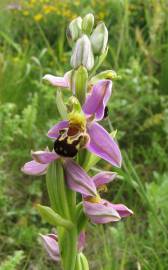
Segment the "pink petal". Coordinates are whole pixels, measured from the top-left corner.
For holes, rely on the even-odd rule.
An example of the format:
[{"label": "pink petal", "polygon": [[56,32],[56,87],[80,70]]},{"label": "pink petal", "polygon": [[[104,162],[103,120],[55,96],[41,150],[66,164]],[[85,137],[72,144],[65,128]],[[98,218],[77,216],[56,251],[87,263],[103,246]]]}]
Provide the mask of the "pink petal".
[{"label": "pink petal", "polygon": [[94,122],[89,126],[88,124],[88,133],[90,136],[90,142],[87,147],[87,149],[110,163],[114,166],[119,167],[121,167],[121,163],[122,159],[120,150],[116,142],[104,128],[97,123],[95,122]]},{"label": "pink petal", "polygon": [[59,249],[57,236],[53,234],[44,235],[40,234],[42,242],[43,245],[50,258],[55,261],[59,261],[60,259],[60,254]]},{"label": "pink petal", "polygon": [[101,172],[97,174],[93,177],[92,178],[97,188],[98,187],[102,185],[106,184],[114,180],[117,174],[114,172],[104,171],[102,172]]},{"label": "pink petal", "polygon": [[84,113],[88,115],[95,115],[96,120],[100,120],[102,119],[104,115],[104,111],[108,101],[111,95],[112,87],[112,81],[108,80],[100,80],[96,85],[95,84],[91,90],[91,92],[87,97],[85,104],[84,103],[83,109]]},{"label": "pink petal", "polygon": [[69,188],[86,196],[96,196],[97,193],[95,184],[94,183],[92,180],[83,169],[72,160],[67,160],[65,164],[65,168],[67,181]]},{"label": "pink petal", "polygon": [[22,167],[21,171],[26,174],[31,175],[41,175],[45,174],[48,166],[48,164],[42,164],[37,162],[33,160],[34,161],[32,161],[25,163],[26,164]]},{"label": "pink petal", "polygon": [[33,159],[37,162],[44,164],[48,164],[59,158],[59,157],[55,152],[43,151],[37,151],[33,152],[32,150],[31,154]]},{"label": "pink petal", "polygon": [[62,77],[54,76],[50,74],[46,74],[43,78],[43,79],[48,81],[52,84],[51,85],[64,88],[69,88],[69,79],[70,81],[69,75],[70,75],[69,73],[71,72],[66,72],[68,73],[65,73],[64,77]]},{"label": "pink petal", "polygon": [[113,208],[117,211],[120,216],[121,217],[125,217],[129,216],[133,214],[133,211],[126,207],[125,205],[121,204],[114,204],[110,203]]},{"label": "pink petal", "polygon": [[85,232],[83,231],[79,234],[78,241],[78,252],[80,252],[84,249],[85,243]]},{"label": "pink petal", "polygon": [[59,135],[60,130],[68,127],[68,121],[64,120],[66,121],[62,121],[52,127],[48,132],[47,136],[51,138],[57,139]]},{"label": "pink petal", "polygon": [[86,214],[90,219],[92,223],[103,224],[111,222],[119,221],[120,219],[120,217],[118,213],[111,205],[108,204],[107,205],[105,200],[101,200],[99,203],[95,203],[84,200],[84,210]]}]

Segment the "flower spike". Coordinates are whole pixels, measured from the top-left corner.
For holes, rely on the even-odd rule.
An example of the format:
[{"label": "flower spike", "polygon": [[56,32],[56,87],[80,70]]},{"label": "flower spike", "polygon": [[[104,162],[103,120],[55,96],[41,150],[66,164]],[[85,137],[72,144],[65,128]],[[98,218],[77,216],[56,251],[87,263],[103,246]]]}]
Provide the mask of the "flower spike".
[{"label": "flower spike", "polygon": [[[65,73],[62,77],[49,74],[44,75],[43,79],[56,88],[64,88],[71,91],[67,94],[64,101],[64,91],[56,90],[56,103],[58,114],[55,119],[62,119],[49,129],[47,136],[52,140],[52,150],[47,149],[36,151],[31,151],[32,160],[26,163],[21,170],[28,175],[42,175],[46,174],[46,184],[50,205],[37,205],[37,209],[41,216],[46,222],[55,227],[57,234],[53,233],[45,235],[40,235],[42,243],[49,257],[56,262],[61,261],[61,267],[65,270],[89,269],[89,265],[83,252],[83,248],[85,243],[85,234],[86,226],[89,221],[95,224],[105,224],[111,222],[117,222],[124,218],[133,214],[132,210],[123,204],[119,203],[115,204],[103,199],[103,194],[108,190],[107,185],[115,179],[117,174],[111,171],[103,171],[101,165],[97,168],[98,161],[102,159],[111,165],[117,167],[121,167],[122,161],[121,152],[116,137],[115,131],[110,134],[103,126],[109,114],[108,105],[112,92],[113,81],[120,78],[112,69],[97,72],[107,55],[108,49],[108,31],[103,21],[94,27],[95,20],[93,14],[89,13],[82,17],[75,18],[70,22],[66,33],[69,44],[72,48],[72,53],[70,59],[71,70]],[[98,169],[99,173],[93,176],[92,173]],[[80,193],[78,197],[76,193]]]}]

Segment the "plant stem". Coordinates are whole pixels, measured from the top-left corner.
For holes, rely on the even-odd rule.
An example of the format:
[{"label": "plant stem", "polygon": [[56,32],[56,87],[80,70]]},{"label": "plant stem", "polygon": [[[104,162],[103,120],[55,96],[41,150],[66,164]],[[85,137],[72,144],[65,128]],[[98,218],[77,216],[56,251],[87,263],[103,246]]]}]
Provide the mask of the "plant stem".
[{"label": "plant stem", "polygon": [[59,226],[57,228],[59,245],[62,264],[62,268],[65,270],[74,270],[75,268],[77,252],[77,239],[78,231],[77,233],[76,215],[75,216],[76,210],[76,193],[68,189],[65,182],[64,171],[63,166],[61,160],[57,160],[50,165],[48,170],[46,179],[47,183],[48,192],[51,204],[54,211],[57,211],[62,218],[65,218],[74,223],[74,228],[67,230]]},{"label": "plant stem", "polygon": [[64,238],[63,244],[62,246],[62,250],[61,254],[63,263],[63,269],[66,270],[74,270],[75,268],[77,252],[77,228],[75,228],[71,230],[66,232]]}]

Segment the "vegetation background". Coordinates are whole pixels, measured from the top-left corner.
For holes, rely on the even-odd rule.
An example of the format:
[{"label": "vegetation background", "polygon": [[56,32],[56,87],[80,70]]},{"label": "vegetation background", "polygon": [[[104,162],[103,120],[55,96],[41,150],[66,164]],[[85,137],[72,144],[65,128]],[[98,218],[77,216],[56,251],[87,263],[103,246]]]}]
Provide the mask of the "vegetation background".
[{"label": "vegetation background", "polygon": [[[44,177],[33,178],[23,175],[20,171],[21,166],[30,159],[30,149],[43,149],[49,142],[46,136],[46,132],[58,119],[58,114],[55,103],[55,89],[42,82],[42,76],[47,73],[61,75],[69,69],[70,48],[66,42],[65,31],[70,20],[79,15],[84,15],[89,12],[94,12],[97,21],[104,20],[109,31],[109,54],[103,65],[103,70],[112,68],[121,76],[121,80],[113,82],[113,93],[109,107],[110,112],[108,120],[103,123],[109,131],[112,126],[119,131],[117,135],[124,159],[123,166],[119,173],[118,180],[110,184],[108,193],[103,195],[114,202],[123,202],[135,212],[134,216],[116,224],[101,226],[89,225],[85,252],[89,258],[91,270],[168,270],[168,237],[167,233],[168,221],[168,110],[168,0],[162,0],[77,0],[71,1],[49,0],[6,1],[2,0],[0,4],[0,270],[36,270],[59,269],[59,267],[49,260],[40,245],[38,239],[38,233],[49,233],[51,228],[41,220],[34,207],[37,202],[48,203]],[[107,163],[101,162],[95,169],[111,169]]]}]

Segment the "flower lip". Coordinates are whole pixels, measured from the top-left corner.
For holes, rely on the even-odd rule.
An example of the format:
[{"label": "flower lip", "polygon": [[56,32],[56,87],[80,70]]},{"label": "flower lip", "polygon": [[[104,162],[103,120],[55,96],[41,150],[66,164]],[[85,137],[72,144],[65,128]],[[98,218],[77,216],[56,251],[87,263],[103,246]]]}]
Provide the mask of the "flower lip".
[{"label": "flower lip", "polygon": [[85,146],[88,142],[89,140],[88,136],[85,132],[80,125],[69,123],[69,126],[66,128],[60,130],[59,133],[60,134],[54,143],[54,149],[57,154],[64,157],[73,157],[77,155],[79,148],[81,148]]},{"label": "flower lip", "polygon": [[77,155],[78,149],[78,145],[79,147],[81,137],[79,137],[79,139],[73,141],[72,143],[68,143],[68,137],[64,138],[66,139],[60,140],[61,138],[61,134],[56,141],[54,143],[54,149],[57,154],[61,156],[68,157],[73,157]]},{"label": "flower lip", "polygon": [[87,196],[85,197],[84,195],[84,200],[92,203],[100,203],[101,202],[101,198],[98,193],[96,196]]},{"label": "flower lip", "polygon": [[68,136],[75,136],[80,133],[81,129],[80,125],[71,125],[70,123],[67,133]]}]

